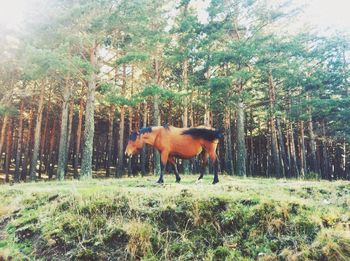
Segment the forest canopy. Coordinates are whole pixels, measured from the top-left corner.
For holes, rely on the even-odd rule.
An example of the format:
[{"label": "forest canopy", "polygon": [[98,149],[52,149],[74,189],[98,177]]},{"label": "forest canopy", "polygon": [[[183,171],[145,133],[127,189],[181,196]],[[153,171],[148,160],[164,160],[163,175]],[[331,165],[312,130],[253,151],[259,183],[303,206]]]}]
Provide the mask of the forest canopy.
[{"label": "forest canopy", "polygon": [[[219,141],[218,153],[220,172],[230,175],[287,178],[350,179],[350,103],[349,62],[350,40],[348,32],[319,34],[307,27],[289,30],[303,8],[294,7],[291,1],[282,1],[246,0],[210,0],[201,8],[198,1],[184,0],[160,1],[150,0],[61,0],[42,1],[34,0],[30,11],[23,13],[22,23],[15,28],[2,26],[0,30],[0,110],[1,128],[0,141],[1,165],[5,181],[35,180],[39,178],[89,178],[93,175],[120,176],[159,172],[159,155],[149,148],[143,149],[140,155],[130,158],[125,157],[124,150],[131,132],[147,126],[172,125],[178,127],[210,126],[224,129],[224,138]],[[188,161],[178,160],[180,172],[199,172],[199,158]]]}]

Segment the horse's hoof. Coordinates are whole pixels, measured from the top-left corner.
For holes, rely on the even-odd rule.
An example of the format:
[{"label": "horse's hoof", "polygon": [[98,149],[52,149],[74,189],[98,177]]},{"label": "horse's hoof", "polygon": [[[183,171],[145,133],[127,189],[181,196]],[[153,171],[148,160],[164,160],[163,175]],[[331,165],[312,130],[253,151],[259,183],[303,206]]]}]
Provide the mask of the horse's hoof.
[{"label": "horse's hoof", "polygon": [[176,183],[180,183],[181,179],[181,178],[177,179],[176,178]]},{"label": "horse's hoof", "polygon": [[158,184],[164,184],[164,181],[163,180],[159,180],[155,183]]},{"label": "horse's hoof", "polygon": [[219,180],[214,180],[212,184],[214,185],[215,184],[219,183]]}]

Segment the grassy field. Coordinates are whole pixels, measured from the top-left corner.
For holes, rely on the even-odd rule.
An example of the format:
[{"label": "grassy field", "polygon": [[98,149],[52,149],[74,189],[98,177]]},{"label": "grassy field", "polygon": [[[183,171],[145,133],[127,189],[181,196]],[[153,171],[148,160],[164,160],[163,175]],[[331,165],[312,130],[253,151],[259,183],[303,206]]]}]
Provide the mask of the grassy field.
[{"label": "grassy field", "polygon": [[55,182],[32,183],[0,187],[0,259],[33,260],[258,260],[350,260],[350,182],[303,181],[264,179],[242,179],[222,176],[219,184],[211,185],[212,177],[207,176],[201,183],[196,183],[196,176],[184,176],[181,184],[176,184],[173,177],[167,176],[165,185],[155,185],[155,177]]}]

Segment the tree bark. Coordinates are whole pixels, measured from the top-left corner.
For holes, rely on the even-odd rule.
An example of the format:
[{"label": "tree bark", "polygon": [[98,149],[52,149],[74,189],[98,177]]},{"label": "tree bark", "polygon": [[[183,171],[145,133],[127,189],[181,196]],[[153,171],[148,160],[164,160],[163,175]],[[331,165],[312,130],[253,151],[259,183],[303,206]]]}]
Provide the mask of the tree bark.
[{"label": "tree bark", "polygon": [[[183,62],[182,81],[183,79],[183,88],[187,93],[189,84],[188,79],[188,61],[186,58]],[[183,121],[183,128],[187,128],[188,126],[188,100],[187,95],[183,97],[184,101]],[[189,161],[187,160],[183,160],[183,163],[184,173],[189,173]]]},{"label": "tree bark", "polygon": [[304,127],[304,122],[302,121],[300,121],[300,135],[299,139],[300,157],[300,170],[302,179],[306,178],[305,177],[307,167],[306,162],[305,145]]},{"label": "tree bark", "polygon": [[3,152],[2,154],[3,148],[3,144],[4,146],[6,132],[9,118],[8,114],[5,114],[2,125],[0,140],[0,165],[2,161],[2,160]]},{"label": "tree bark", "polygon": [[39,157],[39,162],[40,160],[39,167],[39,178],[41,178],[42,171],[42,167],[43,163],[42,156],[43,156],[45,152],[45,148],[46,142],[47,133],[49,118],[51,103],[50,98],[49,100],[45,117],[44,128],[44,130],[41,141],[41,145]]},{"label": "tree bark", "polygon": [[312,171],[313,171],[319,175],[320,175],[320,166],[319,162],[317,158],[316,151],[317,150],[314,131],[313,130],[313,125],[311,113],[311,108],[308,108],[309,119],[308,120],[308,129],[310,141],[310,153],[312,165]]},{"label": "tree bark", "polygon": [[34,135],[34,141],[33,154],[31,162],[30,173],[30,180],[33,180],[32,181],[36,179],[36,170],[39,153],[41,129],[42,121],[42,117],[44,104],[45,86],[45,81],[42,81],[40,88],[40,92],[38,110]]},{"label": "tree bark", "polygon": [[22,163],[22,171],[21,178],[22,180],[26,180],[28,168],[28,166],[30,162],[30,153],[32,144],[33,128],[33,117],[34,111],[33,113],[33,109],[31,106],[29,114],[28,127],[28,131],[25,144],[26,143],[27,144],[25,148],[24,157],[24,159]]},{"label": "tree bark", "polygon": [[5,166],[5,178],[6,182],[9,182],[9,178],[11,161],[12,152],[13,130],[13,121],[12,123],[10,119],[8,126],[7,136],[6,147]]},{"label": "tree bark", "polygon": [[237,141],[237,164],[236,162],[237,170],[237,175],[241,176],[246,177],[246,154],[245,137],[245,133],[244,128],[245,130],[244,115],[244,105],[242,101],[239,101],[237,105],[237,137],[236,135]]},{"label": "tree bark", "polygon": [[[161,125],[159,109],[159,100],[160,98],[158,94],[154,96],[153,107],[154,111],[153,112],[153,120],[152,122],[154,126],[159,126]],[[158,151],[159,150],[154,149],[153,151],[154,159],[154,174],[158,176],[159,176],[161,171],[160,160],[160,155]],[[159,87],[160,83],[160,73],[159,62],[156,58],[154,61],[154,80],[155,82]]]},{"label": "tree bark", "polygon": [[63,92],[62,108],[61,117],[61,129],[60,133],[59,146],[58,163],[57,176],[58,180],[64,180],[65,172],[66,168],[67,150],[67,141],[68,119],[68,110],[70,94],[70,88],[68,80],[67,82],[66,80]]},{"label": "tree bark", "polygon": [[92,178],[92,164],[93,150],[94,130],[95,124],[94,119],[95,99],[96,79],[96,75],[95,71],[96,67],[96,56],[95,52],[97,47],[95,43],[94,46],[90,48],[90,64],[93,69],[90,75],[90,78],[88,84],[87,93],[87,97],[85,115],[85,120],[84,137],[82,158],[81,169],[81,178],[88,179]]},{"label": "tree bark", "polygon": [[[120,109],[120,114],[119,133],[118,152],[118,162],[116,172],[116,176],[121,178],[124,172],[124,141],[125,121],[125,108],[123,104]],[[122,79],[123,83],[122,84],[122,95],[126,94],[125,93],[126,83],[126,66],[127,65],[123,64],[123,68]]]},{"label": "tree bark", "polygon": [[[65,165],[66,169],[65,172],[69,171],[68,170],[68,163],[70,158],[71,152],[71,141],[72,131],[74,112],[74,97],[71,97],[71,99],[69,107],[70,107],[69,110],[68,124],[67,137],[66,154]],[[72,92],[70,95],[72,96]]]},{"label": "tree bark", "polygon": [[343,178],[345,179],[349,178],[347,176],[347,144],[345,139],[345,137],[343,141],[342,156],[342,164],[343,174]]},{"label": "tree bark", "polygon": [[123,106],[121,106],[120,110],[120,114],[119,133],[118,152],[118,164],[116,176],[118,177],[122,177],[124,168],[124,150],[123,152],[124,146],[124,138],[125,120],[125,107]]},{"label": "tree bark", "polygon": [[106,169],[106,175],[108,178],[111,174],[110,167],[111,169],[112,157],[113,138],[114,122],[115,110],[115,106],[113,103],[110,107],[108,118],[109,120],[108,127],[107,146]]},{"label": "tree bark", "polygon": [[79,175],[78,170],[80,154],[81,147],[81,143],[82,125],[84,108],[83,89],[85,88],[82,88],[79,109],[78,123],[76,133],[75,147],[74,158],[74,178],[78,178]]},{"label": "tree bark", "polygon": [[15,172],[15,176],[14,178],[15,182],[19,182],[20,180],[20,168],[22,156],[22,152],[23,136],[23,122],[24,108],[24,104],[23,99],[20,104],[19,116],[18,123],[18,133],[17,142],[16,159]]},{"label": "tree bark", "polygon": [[53,175],[53,172],[55,164],[55,148],[54,150],[55,144],[55,140],[57,124],[57,118],[55,117],[54,116],[53,123],[50,134],[50,139],[48,155],[46,166],[47,171],[48,173],[49,179],[52,179]]},{"label": "tree bark", "polygon": [[275,172],[275,176],[280,178],[283,177],[282,169],[281,168],[280,156],[278,146],[276,127],[276,123],[274,113],[275,94],[273,78],[270,70],[269,75],[269,94],[270,114],[270,120],[271,140],[271,151]]},{"label": "tree bark", "polygon": [[282,132],[282,129],[279,117],[276,121],[277,127],[277,131],[279,144],[279,148],[282,166],[283,174],[283,178],[287,177],[286,176],[290,177],[290,173],[289,162],[288,158],[286,154],[286,150]]},{"label": "tree bark", "polygon": [[299,178],[299,172],[297,164],[297,160],[296,153],[295,144],[293,127],[293,123],[291,122],[289,122],[288,133],[289,138],[290,156],[290,160],[291,172],[294,177]]},{"label": "tree bark", "polygon": [[321,123],[322,125],[322,149],[323,167],[323,172],[322,174],[323,178],[327,179],[332,180],[332,178],[330,174],[330,169],[329,158],[327,150],[327,144],[326,129],[325,122],[323,119]]},{"label": "tree bark", "polygon": [[[146,174],[146,164],[147,148],[148,147],[144,146],[141,153],[141,170],[142,176],[145,176]],[[148,108],[148,107],[146,102],[144,102],[143,122],[143,127],[147,127]]]},{"label": "tree bark", "polygon": [[225,150],[225,156],[226,170],[229,175],[233,175],[234,174],[233,169],[232,149],[231,134],[231,114],[229,108],[226,107],[225,109],[224,122],[225,134],[224,138]]},{"label": "tree bark", "polygon": [[[128,111],[129,117],[129,133],[130,135],[133,129],[133,119],[132,115],[133,111],[132,107],[129,107]],[[132,158],[131,156],[128,160],[128,175],[129,177],[132,176]]]}]

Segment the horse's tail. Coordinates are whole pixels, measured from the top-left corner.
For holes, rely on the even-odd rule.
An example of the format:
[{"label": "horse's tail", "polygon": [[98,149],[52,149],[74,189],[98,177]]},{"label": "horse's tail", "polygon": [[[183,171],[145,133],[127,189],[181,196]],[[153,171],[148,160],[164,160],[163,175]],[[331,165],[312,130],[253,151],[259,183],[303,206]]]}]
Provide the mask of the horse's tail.
[{"label": "horse's tail", "polygon": [[216,129],[198,128],[191,128],[182,132],[182,135],[189,135],[196,139],[200,139],[199,138],[211,141],[217,140],[223,138],[223,129]]}]

